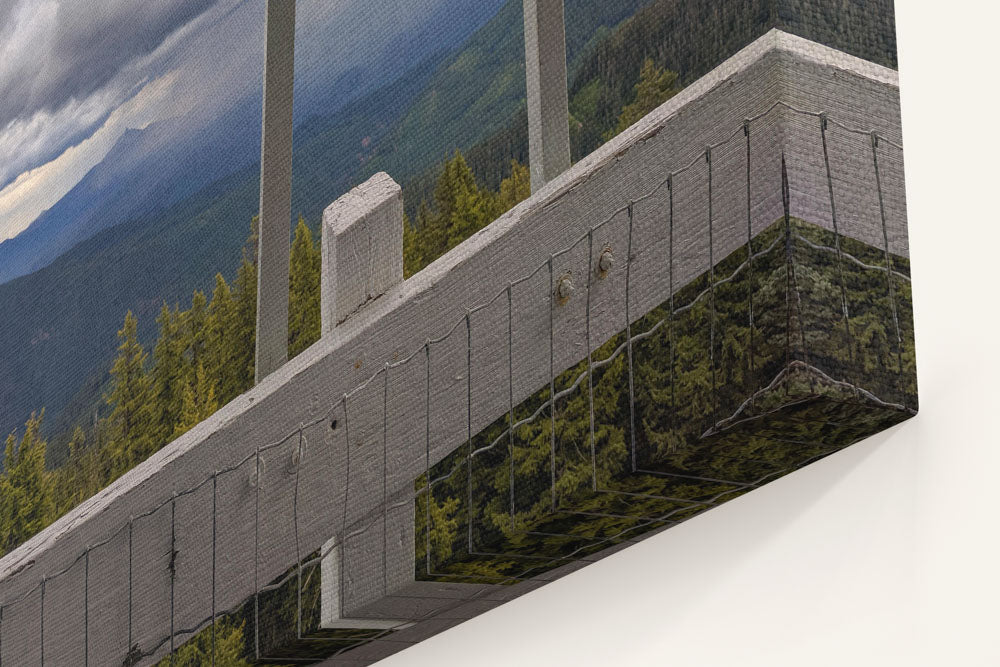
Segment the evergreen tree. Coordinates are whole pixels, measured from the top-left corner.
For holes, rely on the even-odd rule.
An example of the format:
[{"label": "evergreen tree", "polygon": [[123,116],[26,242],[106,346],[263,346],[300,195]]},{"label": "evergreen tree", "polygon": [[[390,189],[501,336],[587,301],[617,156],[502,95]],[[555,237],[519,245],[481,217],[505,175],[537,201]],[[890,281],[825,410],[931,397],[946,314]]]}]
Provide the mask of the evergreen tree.
[{"label": "evergreen tree", "polygon": [[53,482],[51,486],[56,516],[60,516],[100,489],[100,481],[96,464],[95,452],[87,447],[87,439],[83,428],[76,426],[68,443],[68,458],[62,466],[52,472]]},{"label": "evergreen tree", "polygon": [[619,117],[617,125],[605,135],[605,139],[609,140],[635,123],[679,92],[678,74],[655,65],[652,59],[648,58],[644,62],[641,69],[639,79],[634,88],[634,100],[629,104],[625,105]]},{"label": "evergreen tree", "polygon": [[20,493],[12,484],[9,478],[9,469],[14,465],[17,445],[16,434],[12,432],[6,437],[4,452],[4,469],[0,474],[0,557],[20,543],[21,527],[17,524],[16,509],[20,503]]},{"label": "evergreen tree", "polygon": [[449,250],[491,222],[500,212],[497,197],[489,191],[481,191],[477,185],[473,174],[461,153],[456,151],[454,158],[447,164],[435,190],[435,195],[439,211],[443,217],[443,223],[446,230],[447,245],[443,250]]},{"label": "evergreen tree", "polygon": [[46,441],[39,435],[44,412],[41,413],[35,414],[27,421],[24,434],[18,445],[15,433],[11,433],[6,440],[4,462],[5,468],[0,480],[0,551],[5,553],[16,547],[48,525],[54,517],[54,506],[48,478],[45,469]]},{"label": "evergreen tree", "polygon": [[525,165],[520,164],[517,160],[511,160],[511,175],[501,181],[499,194],[500,204],[500,214],[509,210],[522,201],[531,196],[530,169]]},{"label": "evergreen tree", "polygon": [[159,335],[153,351],[154,366],[151,372],[152,396],[151,409],[152,415],[151,436],[159,446],[170,438],[181,411],[182,390],[186,377],[186,366],[184,360],[184,346],[180,324],[181,316],[176,307],[172,310],[164,303],[157,319],[160,328]]},{"label": "evergreen tree", "polygon": [[290,254],[288,352],[290,359],[320,338],[321,333],[320,310],[321,249],[313,241],[311,232],[300,215],[295,231],[295,235]]},{"label": "evergreen tree", "polygon": [[188,374],[189,378],[193,376],[195,370],[199,364],[203,363],[205,354],[208,313],[208,303],[205,294],[199,290],[195,290],[192,296],[191,307],[183,313],[180,319],[181,325],[182,337],[186,350],[186,356],[188,363]]},{"label": "evergreen tree", "polygon": [[221,274],[216,274],[215,283],[211,301],[208,307],[208,317],[206,323],[205,346],[205,372],[215,383],[218,394],[225,403],[240,392],[236,378],[235,367],[236,349],[238,342],[235,338],[235,326],[236,306],[231,289]]},{"label": "evergreen tree", "polygon": [[416,249],[414,266],[410,274],[415,273],[430,263],[435,258],[444,252],[446,247],[446,230],[444,226],[442,216],[432,211],[426,202],[421,202],[417,212],[416,229]]},{"label": "evergreen tree", "polygon": [[86,437],[84,431],[80,426],[76,426],[68,444],[68,448],[70,460],[78,459],[79,457],[83,455],[86,444]]},{"label": "evergreen tree", "polygon": [[416,228],[412,223],[407,215],[404,212],[403,227],[403,250],[404,278],[408,278],[419,269],[417,267],[421,266],[420,243],[420,237]]},{"label": "evergreen tree", "polygon": [[172,436],[178,437],[188,430],[213,414],[218,407],[215,395],[214,383],[207,375],[203,364],[199,363],[195,370],[193,381],[185,384],[183,389],[182,410]]},{"label": "evergreen tree", "polygon": [[228,373],[224,383],[220,385],[220,400],[225,403],[253,386],[254,376],[256,327],[257,295],[257,235],[258,217],[254,215],[251,233],[243,249],[243,257],[237,275],[233,290],[234,300],[232,335],[232,367]]},{"label": "evergreen tree", "polygon": [[478,186],[474,176],[461,153],[456,151],[453,158],[446,162],[434,188],[434,209],[422,201],[417,210],[416,227],[412,228],[404,220],[404,275],[408,277],[489,224],[503,213],[530,195],[530,174],[528,168],[515,161],[511,161],[511,175],[500,182],[499,194]]},{"label": "evergreen tree", "polygon": [[442,173],[437,182],[434,193],[434,197],[437,210],[446,220],[450,219],[458,212],[460,205],[460,200],[478,192],[478,188],[473,175],[460,151],[456,150],[452,159],[446,162]]},{"label": "evergreen tree", "polygon": [[137,321],[132,312],[128,311],[122,328],[118,333],[119,340],[118,355],[111,369],[113,384],[111,392],[105,398],[112,411],[108,419],[111,441],[105,464],[105,473],[109,479],[115,478],[129,469],[143,458],[150,448],[151,413],[150,409],[151,383],[145,371],[146,354],[137,339]]}]

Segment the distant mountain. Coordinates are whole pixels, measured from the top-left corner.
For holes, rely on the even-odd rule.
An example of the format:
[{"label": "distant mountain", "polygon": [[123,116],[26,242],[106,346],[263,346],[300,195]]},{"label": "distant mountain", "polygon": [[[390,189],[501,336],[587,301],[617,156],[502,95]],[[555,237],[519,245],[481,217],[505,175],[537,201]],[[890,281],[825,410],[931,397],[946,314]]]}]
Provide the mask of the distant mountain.
[{"label": "distant mountain", "polygon": [[[127,130],[104,159],[89,172],[74,188],[16,237],[0,243],[0,283],[36,271],[78,243],[106,228],[140,218],[154,219],[155,215],[214,181],[234,173],[259,158],[260,90],[234,100],[228,109],[203,128],[193,131],[185,117],[156,123],[145,128]],[[311,117],[327,117],[350,102],[395,80],[399,75],[443,49],[453,48],[495,14],[504,0],[440,0],[410,28],[394,34],[391,45],[367,63],[345,69],[334,76],[319,76],[322,70],[305,71],[296,85],[296,124]]]},{"label": "distant mountain", "polygon": [[40,269],[75,245],[102,230],[132,220],[151,217],[217,179],[233,173],[259,157],[259,132],[252,131],[260,125],[260,101],[255,97],[243,101],[205,129],[192,136],[181,118],[156,123],[141,130],[129,129],[122,135],[105,158],[88,172],[63,198],[41,215],[21,234],[0,244],[0,283]]},{"label": "distant mountain", "polygon": [[[402,183],[416,176],[429,164],[440,162],[455,148],[467,148],[504,127],[525,101],[524,41],[522,1],[508,1],[498,14],[473,35],[461,50],[447,59],[435,74],[427,87],[371,157],[362,171],[365,176],[384,170]],[[641,8],[650,4],[653,0],[617,0],[613,2],[595,2],[591,0],[565,0],[567,55],[571,65],[597,36],[603,35]]]}]

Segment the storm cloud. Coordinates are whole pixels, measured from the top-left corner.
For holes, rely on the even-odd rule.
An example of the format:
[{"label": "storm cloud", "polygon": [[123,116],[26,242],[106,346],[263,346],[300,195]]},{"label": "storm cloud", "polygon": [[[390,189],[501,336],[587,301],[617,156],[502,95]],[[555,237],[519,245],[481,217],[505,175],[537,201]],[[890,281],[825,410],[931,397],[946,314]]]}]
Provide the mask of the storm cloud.
[{"label": "storm cloud", "polygon": [[[52,206],[99,163],[127,129],[141,130],[169,119],[184,118],[176,137],[161,135],[162,142],[181,143],[238,104],[259,104],[263,69],[265,0],[0,0],[0,243],[21,233],[44,211]],[[487,20],[501,0],[296,0],[296,113],[326,111],[326,87],[347,69],[360,66],[373,68],[384,51],[393,47],[399,35],[432,16],[442,7],[472,7]],[[443,36],[452,28],[446,20],[440,27]],[[310,98],[325,102],[310,105]]]},{"label": "storm cloud", "polygon": [[214,3],[210,0],[87,0],[15,0],[15,4],[0,14],[0,128],[43,112],[54,114],[68,105],[77,103],[106,87],[126,67],[152,53],[172,34],[209,9]]}]

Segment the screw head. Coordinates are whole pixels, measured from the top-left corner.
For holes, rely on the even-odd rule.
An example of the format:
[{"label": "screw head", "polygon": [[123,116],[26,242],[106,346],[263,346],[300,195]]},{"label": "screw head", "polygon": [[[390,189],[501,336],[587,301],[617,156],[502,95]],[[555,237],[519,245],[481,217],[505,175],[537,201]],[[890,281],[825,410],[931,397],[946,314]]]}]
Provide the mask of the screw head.
[{"label": "screw head", "polygon": [[615,260],[613,252],[610,247],[606,247],[602,252],[599,258],[598,263],[599,277],[602,278],[606,277],[607,273],[613,268]]},{"label": "screw head", "polygon": [[568,273],[559,278],[556,288],[556,295],[560,303],[563,304],[567,302],[571,297],[575,290],[572,280],[571,274]]}]

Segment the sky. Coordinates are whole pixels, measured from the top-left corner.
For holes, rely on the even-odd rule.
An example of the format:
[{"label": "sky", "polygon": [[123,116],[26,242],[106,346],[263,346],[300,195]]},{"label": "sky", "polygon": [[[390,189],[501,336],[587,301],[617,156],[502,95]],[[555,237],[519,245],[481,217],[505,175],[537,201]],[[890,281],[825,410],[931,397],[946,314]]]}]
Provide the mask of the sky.
[{"label": "sky", "polygon": [[[98,164],[127,129],[142,129],[155,122],[183,116],[193,132],[260,89],[263,63],[264,0],[0,0],[0,242],[18,235]],[[296,41],[296,95],[298,100],[300,76],[307,85],[321,70],[324,80],[381,52],[393,38],[386,26],[402,32],[443,0],[297,0]]]}]

